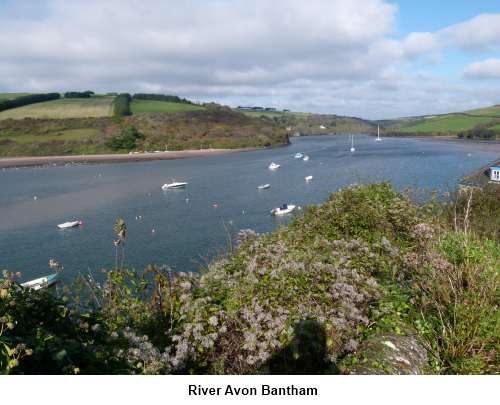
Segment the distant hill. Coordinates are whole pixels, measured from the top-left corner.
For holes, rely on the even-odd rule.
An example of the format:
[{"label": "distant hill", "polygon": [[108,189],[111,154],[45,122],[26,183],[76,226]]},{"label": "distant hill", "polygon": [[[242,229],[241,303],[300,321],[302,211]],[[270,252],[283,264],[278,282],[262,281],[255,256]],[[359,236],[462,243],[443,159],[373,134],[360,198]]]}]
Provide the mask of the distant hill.
[{"label": "distant hill", "polygon": [[426,135],[443,136],[455,136],[467,138],[500,139],[500,105],[496,105],[488,107],[446,114],[422,116],[416,117],[408,117],[392,120],[386,120],[378,121],[379,124],[383,125],[386,135],[395,135],[418,136]]},{"label": "distant hill", "polygon": [[349,133],[372,132],[377,128],[369,121],[354,117],[339,116],[332,114],[319,114],[299,112],[283,111],[252,111],[236,109],[249,116],[258,117],[272,121],[277,125],[287,130],[289,134],[312,135],[341,134]]}]

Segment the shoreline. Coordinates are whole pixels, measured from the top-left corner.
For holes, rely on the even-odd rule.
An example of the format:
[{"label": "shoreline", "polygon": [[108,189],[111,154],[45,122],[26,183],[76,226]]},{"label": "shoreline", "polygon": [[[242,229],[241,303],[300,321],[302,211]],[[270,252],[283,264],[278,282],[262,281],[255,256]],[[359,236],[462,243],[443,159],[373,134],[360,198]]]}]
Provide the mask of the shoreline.
[{"label": "shoreline", "polygon": [[81,155],[25,157],[0,158],[0,169],[40,166],[57,166],[69,164],[86,164],[109,163],[120,163],[146,161],[163,160],[178,159],[194,157],[200,157],[233,153],[251,151],[262,149],[257,147],[251,147],[247,148],[225,149],[209,149],[193,150],[171,151],[146,153],[124,154]]}]

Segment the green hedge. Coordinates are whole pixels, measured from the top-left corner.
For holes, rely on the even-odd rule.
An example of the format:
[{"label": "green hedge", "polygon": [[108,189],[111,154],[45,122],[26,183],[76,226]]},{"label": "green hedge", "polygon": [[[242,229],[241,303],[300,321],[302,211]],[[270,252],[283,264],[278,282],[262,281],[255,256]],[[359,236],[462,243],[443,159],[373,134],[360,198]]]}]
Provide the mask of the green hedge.
[{"label": "green hedge", "polygon": [[14,99],[8,100],[0,101],[0,111],[2,111],[19,107],[35,103],[59,99],[61,95],[58,93],[45,93],[41,94],[33,94],[25,96],[18,97]]},{"label": "green hedge", "polygon": [[114,108],[113,113],[114,117],[119,117],[132,115],[132,113],[130,107],[131,98],[130,94],[126,93],[121,93],[123,94],[120,94],[115,98],[113,108]]}]

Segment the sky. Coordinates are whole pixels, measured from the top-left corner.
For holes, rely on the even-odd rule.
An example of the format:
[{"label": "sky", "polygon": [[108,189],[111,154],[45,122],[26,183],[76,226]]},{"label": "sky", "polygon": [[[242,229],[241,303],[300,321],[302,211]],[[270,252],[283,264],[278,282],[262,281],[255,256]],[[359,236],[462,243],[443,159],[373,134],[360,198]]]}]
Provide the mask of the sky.
[{"label": "sky", "polygon": [[452,112],[500,103],[500,0],[415,1],[407,0],[164,0],[0,0],[0,92],[34,92],[79,90],[169,93],[199,101],[213,101],[232,106],[253,105],[378,119]]}]

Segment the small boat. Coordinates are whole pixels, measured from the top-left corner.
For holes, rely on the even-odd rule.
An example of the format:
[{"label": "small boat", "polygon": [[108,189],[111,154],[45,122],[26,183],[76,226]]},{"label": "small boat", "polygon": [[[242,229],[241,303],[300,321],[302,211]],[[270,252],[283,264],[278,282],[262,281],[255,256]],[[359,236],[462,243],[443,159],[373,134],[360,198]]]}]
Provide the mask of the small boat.
[{"label": "small boat", "polygon": [[376,137],[375,141],[382,141],[382,138],[380,138],[380,128],[378,124],[377,129],[377,139]]},{"label": "small boat", "polygon": [[296,159],[302,159],[304,155],[301,153],[299,152],[295,154],[294,157]]},{"label": "small boat", "polygon": [[305,181],[308,182],[312,181],[313,177],[314,176],[310,175],[305,177]]},{"label": "small boat", "polygon": [[32,280],[21,284],[21,286],[25,288],[29,288],[35,290],[39,290],[50,286],[57,282],[59,274],[55,273],[56,274],[51,274],[43,277]]},{"label": "small boat", "polygon": [[160,187],[164,190],[173,189],[185,188],[188,183],[186,182],[177,182],[173,181],[172,183],[166,183]]},{"label": "small boat", "polygon": [[306,155],[303,157],[303,161],[309,161],[309,159],[310,159],[308,155]]},{"label": "small boat", "polygon": [[56,226],[60,229],[65,229],[74,227],[78,226],[83,225],[83,221],[78,220],[76,221],[70,221],[59,224]]},{"label": "small boat", "polygon": [[270,188],[271,187],[270,184],[263,184],[258,186],[258,190],[265,190]]},{"label": "small boat", "polygon": [[280,215],[285,215],[292,212],[296,207],[295,205],[291,204],[283,204],[281,207],[275,208],[272,211],[271,209],[271,214],[273,215],[282,216]]},{"label": "small boat", "polygon": [[351,137],[351,145],[350,152],[355,152],[354,143],[354,139],[352,134]]},{"label": "small boat", "polygon": [[275,170],[279,168],[280,166],[280,165],[273,162],[269,165],[269,169],[271,170]]}]

